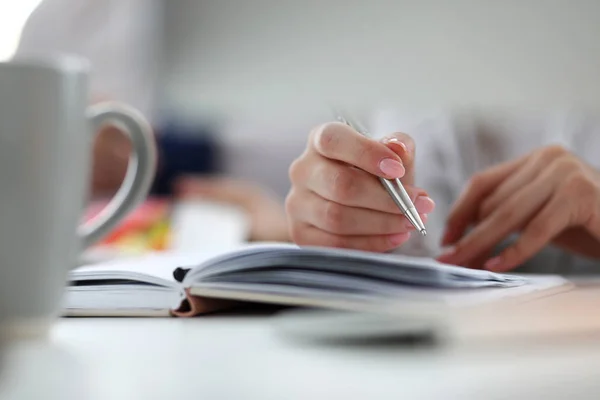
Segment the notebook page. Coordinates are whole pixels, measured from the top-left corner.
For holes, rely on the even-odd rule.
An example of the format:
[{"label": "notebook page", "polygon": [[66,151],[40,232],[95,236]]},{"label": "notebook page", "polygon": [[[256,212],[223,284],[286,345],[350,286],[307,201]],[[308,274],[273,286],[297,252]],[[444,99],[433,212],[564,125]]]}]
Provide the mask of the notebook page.
[{"label": "notebook page", "polygon": [[238,272],[250,275],[257,270],[282,270],[297,269],[335,273],[339,275],[361,275],[373,278],[391,280],[411,284],[458,287],[517,286],[525,283],[525,278],[501,274],[496,274],[488,271],[474,270],[443,264],[429,258],[411,257],[392,254],[382,254],[343,249],[308,247],[301,248],[293,245],[277,244],[266,245],[259,244],[246,246],[243,250],[225,254],[215,259],[210,260],[209,264],[195,270],[186,276],[186,283],[210,280],[220,280],[219,275],[226,281],[226,274]]},{"label": "notebook page", "polygon": [[443,295],[447,303],[454,305],[474,305],[497,300],[524,295],[557,287],[569,284],[568,280],[558,275],[526,275],[526,284],[518,286],[503,288],[500,291],[492,288],[479,288],[467,291],[461,291],[455,292],[443,291]]},{"label": "notebook page", "polygon": [[214,256],[215,254],[209,251],[203,252],[173,252],[155,253],[138,257],[131,257],[78,267],[69,273],[69,277],[70,281],[97,279],[125,279],[138,280],[144,282],[159,282],[167,285],[172,286],[176,283],[173,274],[176,267],[190,267]]},{"label": "notebook page", "polygon": [[562,277],[555,275],[528,276],[527,284],[515,287],[506,287],[467,289],[458,289],[403,287],[399,288],[394,294],[386,293],[377,294],[373,293],[334,291],[321,288],[296,287],[277,284],[254,283],[198,282],[191,287],[191,294],[202,296],[273,302],[279,304],[322,306],[327,306],[327,301],[340,302],[350,301],[365,304],[373,304],[393,310],[395,306],[405,308],[414,305],[424,304],[441,305],[453,307],[473,306],[545,291],[567,285],[569,281]]},{"label": "notebook page", "polygon": [[520,281],[523,278],[508,274],[499,274],[484,270],[471,269],[442,263],[432,258],[411,256],[391,253],[372,253],[353,250],[330,248],[308,247],[305,249],[310,249],[325,254],[362,259],[366,261],[380,262],[390,264],[402,265],[403,268],[411,267],[447,273],[451,273],[453,276],[465,279],[480,281],[491,280],[503,282],[510,282],[514,280]]}]

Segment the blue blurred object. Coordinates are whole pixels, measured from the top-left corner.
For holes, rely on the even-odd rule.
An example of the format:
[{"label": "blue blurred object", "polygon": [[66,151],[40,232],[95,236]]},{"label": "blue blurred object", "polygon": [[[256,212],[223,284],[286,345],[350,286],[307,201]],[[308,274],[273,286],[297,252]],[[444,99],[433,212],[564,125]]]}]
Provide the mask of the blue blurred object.
[{"label": "blue blurred object", "polygon": [[190,127],[171,122],[163,125],[156,130],[157,143],[160,158],[156,176],[152,191],[152,195],[163,196],[169,196],[173,194],[173,186],[178,177],[185,175],[211,175],[221,172],[220,146],[212,129],[205,127]]}]

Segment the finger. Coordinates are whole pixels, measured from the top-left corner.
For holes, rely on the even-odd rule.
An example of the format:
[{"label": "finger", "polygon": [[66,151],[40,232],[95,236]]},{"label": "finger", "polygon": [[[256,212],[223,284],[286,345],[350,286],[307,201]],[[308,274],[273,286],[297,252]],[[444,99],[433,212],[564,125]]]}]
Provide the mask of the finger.
[{"label": "finger", "polygon": [[378,176],[390,179],[403,177],[405,173],[405,169],[399,156],[393,151],[383,144],[365,137],[346,125],[341,123],[328,123],[318,128],[311,133],[309,142],[313,149],[326,158],[346,163]]},{"label": "finger", "polygon": [[486,252],[490,251],[511,233],[534,217],[542,206],[551,197],[554,186],[554,177],[549,173],[545,173],[532,183],[516,193],[492,213],[489,217],[482,221],[468,234],[458,242],[454,249],[447,257],[453,264],[460,265],[466,264],[470,261],[477,258]]},{"label": "finger", "polygon": [[[378,179],[366,172],[338,162],[321,158],[317,167],[302,176],[295,177],[296,180],[305,179],[300,184],[326,199],[343,205],[368,209],[394,214],[401,214],[401,211]],[[435,203],[424,190],[407,185],[404,187],[420,213],[431,213],[435,207]]]},{"label": "finger", "polygon": [[102,196],[114,194],[122,182],[125,177],[131,151],[131,142],[123,132],[119,128],[109,125],[103,127],[100,133],[96,137],[93,144],[92,193],[93,196]]},{"label": "finger", "polygon": [[[483,269],[485,264],[490,258],[492,251],[488,251],[483,253],[479,256],[469,260],[461,264],[460,266],[472,269]],[[448,251],[443,253],[437,257],[437,261],[448,264],[453,264],[452,259],[453,249],[449,249]]]},{"label": "finger", "polygon": [[351,249],[375,252],[386,252],[394,249],[405,243],[410,237],[410,232],[388,235],[347,236],[332,234],[306,224],[297,224],[291,228],[292,238],[296,244],[303,246],[319,246]]},{"label": "finger", "polygon": [[446,231],[443,236],[442,245],[446,246],[453,244],[463,236],[466,229],[476,220],[478,212],[479,206],[483,199],[491,193],[497,185],[517,170],[525,162],[526,158],[520,158],[507,163],[504,163],[491,168],[486,171],[474,176],[470,181],[467,187],[463,192],[450,211],[447,223]]},{"label": "finger", "polygon": [[402,160],[405,170],[405,174],[402,180],[403,184],[412,185],[414,184],[414,177],[415,173],[414,169],[415,153],[416,148],[414,140],[409,135],[402,133],[395,133],[383,139],[382,142],[395,152]]},{"label": "finger", "polygon": [[537,215],[526,227],[515,243],[506,249],[499,255],[487,261],[484,268],[496,272],[504,272],[513,269],[522,264],[541,250],[556,236],[565,229],[567,228],[569,219],[568,214],[564,212],[564,199],[555,195],[542,209]]},{"label": "finger", "polygon": [[[413,226],[403,215],[386,213],[367,209],[350,207],[327,200],[313,193],[309,192],[302,196],[301,200],[294,201],[288,207],[288,212],[294,215],[295,219],[313,226],[332,234],[352,236],[353,235],[384,235],[402,233],[414,230]],[[421,215],[422,219],[427,220],[426,215]]]},{"label": "finger", "polygon": [[466,263],[465,267],[472,269],[483,269],[485,265],[486,262],[490,259],[490,255],[494,253],[491,251],[486,251],[488,252],[483,252],[482,254],[475,258],[470,260]]},{"label": "finger", "polygon": [[545,166],[540,164],[539,158],[534,158],[528,160],[522,167],[519,172],[508,176],[483,202],[479,210],[479,219],[483,219],[493,212],[497,208],[516,191],[533,181]]},{"label": "finger", "polygon": [[132,144],[127,135],[118,127],[110,125],[105,125],[96,137],[94,141],[94,150],[102,154],[106,153],[115,158],[127,161],[131,153]]}]

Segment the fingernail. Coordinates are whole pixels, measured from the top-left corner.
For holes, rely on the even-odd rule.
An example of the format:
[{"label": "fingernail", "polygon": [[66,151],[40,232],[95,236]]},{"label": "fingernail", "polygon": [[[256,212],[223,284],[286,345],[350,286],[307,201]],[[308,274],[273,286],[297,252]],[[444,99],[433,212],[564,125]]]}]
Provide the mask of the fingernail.
[{"label": "fingernail", "polygon": [[446,262],[454,256],[456,252],[456,248],[454,247],[450,247],[445,249],[444,249],[441,255],[437,257],[438,261],[445,262]]},{"label": "fingernail", "polygon": [[383,139],[383,143],[386,144],[391,144],[400,146],[407,154],[408,150],[408,149],[406,145],[397,138],[392,136],[393,137],[387,137]]},{"label": "fingernail", "polygon": [[401,162],[390,158],[386,158],[380,162],[379,167],[382,173],[392,178],[401,178],[405,173],[405,169]]},{"label": "fingernail", "polygon": [[497,256],[488,260],[484,265],[484,268],[488,270],[493,270],[497,268],[502,265],[502,260],[501,256]]},{"label": "fingernail", "polygon": [[419,213],[427,214],[432,212],[433,211],[435,207],[435,203],[430,197],[426,196],[420,196],[415,200],[415,204],[414,202],[416,208]]},{"label": "fingernail", "polygon": [[410,237],[410,233],[408,232],[403,232],[405,233],[395,234],[390,236],[389,239],[390,243],[395,246],[398,246],[406,242]]}]

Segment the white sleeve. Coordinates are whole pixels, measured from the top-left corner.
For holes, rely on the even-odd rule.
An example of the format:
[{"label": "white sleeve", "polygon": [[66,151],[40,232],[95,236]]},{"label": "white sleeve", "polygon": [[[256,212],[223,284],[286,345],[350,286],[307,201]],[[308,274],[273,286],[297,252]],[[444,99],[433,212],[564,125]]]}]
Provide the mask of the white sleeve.
[{"label": "white sleeve", "polygon": [[416,144],[415,177],[415,185],[427,191],[436,204],[435,211],[429,215],[426,225],[428,234],[426,237],[413,233],[410,240],[398,249],[398,253],[422,256],[436,256],[441,250],[440,243],[443,233],[447,216],[465,181],[465,176],[460,158],[460,149],[454,120],[448,114],[441,112],[401,113],[394,110],[380,110],[374,114],[370,125],[372,130],[378,138],[395,132],[403,132],[412,136]]}]

